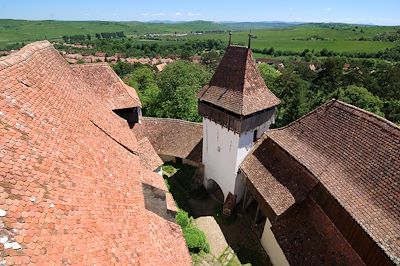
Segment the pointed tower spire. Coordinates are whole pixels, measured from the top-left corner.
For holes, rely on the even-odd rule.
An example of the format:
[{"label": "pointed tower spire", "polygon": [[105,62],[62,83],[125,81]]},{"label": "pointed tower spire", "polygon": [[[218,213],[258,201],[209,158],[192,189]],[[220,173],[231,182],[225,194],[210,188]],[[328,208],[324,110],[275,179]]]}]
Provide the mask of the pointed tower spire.
[{"label": "pointed tower spire", "polygon": [[230,30],[229,33],[229,42],[228,46],[231,46],[232,30]]},{"label": "pointed tower spire", "polygon": [[248,49],[252,48],[251,47],[251,40],[253,35],[252,34],[250,29],[248,44]]}]

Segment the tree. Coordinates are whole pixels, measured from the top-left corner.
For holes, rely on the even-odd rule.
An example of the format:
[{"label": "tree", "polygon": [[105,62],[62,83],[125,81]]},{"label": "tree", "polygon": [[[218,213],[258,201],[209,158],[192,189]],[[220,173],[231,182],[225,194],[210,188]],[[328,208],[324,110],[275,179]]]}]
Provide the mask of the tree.
[{"label": "tree", "polygon": [[143,115],[148,116],[156,116],[158,110],[161,103],[158,101],[160,90],[156,82],[156,79],[153,70],[149,66],[145,65],[137,65],[131,74],[129,78],[129,82],[128,82],[130,86],[135,88],[141,100],[142,106]]},{"label": "tree", "polygon": [[386,118],[400,125],[400,100],[389,100],[384,102],[384,105],[382,109],[385,114]]},{"label": "tree", "polygon": [[321,70],[318,74],[317,78],[313,82],[312,89],[316,95],[311,106],[315,107],[320,105],[326,100],[326,96],[332,93],[339,87],[343,87],[343,66],[345,62],[342,58],[330,57],[321,65]]},{"label": "tree", "polygon": [[158,85],[160,89],[158,100],[161,106],[156,112],[158,117],[167,117],[183,119],[194,121],[200,121],[201,119],[197,111],[197,94],[201,87],[208,83],[209,79],[211,78],[211,74],[204,66],[184,61],[176,61],[176,62],[169,64],[158,77]]},{"label": "tree", "polygon": [[277,78],[281,76],[281,73],[272,66],[265,63],[260,63],[262,64],[258,64],[258,68],[263,79],[267,86],[271,91],[275,93],[275,87],[274,89],[275,82],[277,79]]},{"label": "tree", "polygon": [[128,74],[132,72],[135,68],[135,64],[125,63],[127,62],[118,61],[117,63],[113,65],[113,69],[116,73],[122,79]]},{"label": "tree", "polygon": [[298,118],[304,115],[310,111],[310,104],[311,92],[309,89],[310,83],[305,81],[297,74],[290,68],[286,68],[280,76],[276,79],[275,86],[276,90],[275,92],[278,97],[282,99],[282,103],[279,107],[278,115],[276,123],[276,126],[284,126]]},{"label": "tree", "polygon": [[350,85],[343,88],[340,88],[333,93],[332,97],[345,102],[356,106],[363,109],[374,113],[381,116],[384,116],[383,112],[381,111],[383,107],[383,101],[379,97],[374,95],[365,88],[363,87],[359,87],[354,85]]},{"label": "tree", "polygon": [[215,71],[222,57],[218,51],[212,50],[213,51],[203,53],[202,56],[202,63],[210,68],[210,70]]}]

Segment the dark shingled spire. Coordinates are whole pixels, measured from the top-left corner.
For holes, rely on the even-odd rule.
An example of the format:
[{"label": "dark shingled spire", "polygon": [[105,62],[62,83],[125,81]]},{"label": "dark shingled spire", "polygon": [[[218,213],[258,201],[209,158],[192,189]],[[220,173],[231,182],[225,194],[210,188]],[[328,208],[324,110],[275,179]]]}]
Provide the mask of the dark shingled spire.
[{"label": "dark shingled spire", "polygon": [[198,95],[199,100],[210,103],[237,114],[245,116],[253,113],[271,108],[279,104],[280,100],[268,89],[258,70],[255,62],[252,56],[252,51],[248,47],[236,46],[231,45],[227,47],[226,52],[220,63],[209,84],[202,88]]}]

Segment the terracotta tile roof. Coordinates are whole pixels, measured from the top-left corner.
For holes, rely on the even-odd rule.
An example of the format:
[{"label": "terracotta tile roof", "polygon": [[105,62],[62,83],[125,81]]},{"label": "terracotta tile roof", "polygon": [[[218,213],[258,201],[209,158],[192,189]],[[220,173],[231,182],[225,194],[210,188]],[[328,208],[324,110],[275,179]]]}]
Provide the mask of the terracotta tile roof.
[{"label": "terracotta tile roof", "polygon": [[92,88],[85,84],[48,41],[28,45],[15,54],[0,58],[0,234],[4,244],[0,245],[1,260],[9,264],[71,264],[84,265],[93,264],[108,265],[112,264],[169,265],[191,265],[191,260],[179,226],[162,218],[145,208],[142,183],[150,182],[166,189],[162,179],[142,165],[137,153],[139,147],[135,137],[123,121],[96,98]]},{"label": "terracotta tile roof", "polygon": [[136,124],[133,128],[134,133],[139,139],[147,137],[158,154],[165,155],[169,155],[181,158],[186,158],[196,162],[201,162],[202,158],[202,141],[203,135],[202,128],[202,124],[180,120],[167,118],[159,118],[143,117],[141,120],[142,124]]},{"label": "terracotta tile roof", "polygon": [[262,140],[261,138],[256,144],[252,151],[246,158],[240,168],[247,178],[253,185],[272,209],[276,215],[280,215],[297,202],[304,200],[309,192],[317,184],[317,180],[307,175],[302,167],[298,163],[292,162],[290,156],[279,150],[279,147],[270,139]]},{"label": "terracotta tile roof", "polygon": [[400,263],[400,128],[394,124],[382,118],[363,110],[336,100],[332,100],[300,119],[281,129],[270,131],[267,135],[310,171],[354,219],[371,237],[395,263]]},{"label": "terracotta tile roof", "polygon": [[153,171],[155,170],[162,165],[163,165],[163,161],[161,159],[158,155],[151,143],[147,137],[145,137],[138,142],[139,146],[139,156],[142,160],[142,164],[146,166],[149,169]]},{"label": "terracotta tile roof", "polygon": [[272,230],[290,265],[365,265],[361,259],[339,232],[329,219],[314,201],[308,199],[290,209],[277,220],[272,226]]},{"label": "terracotta tile roof", "polygon": [[141,106],[139,98],[134,88],[127,86],[116,74],[107,63],[91,63],[87,64],[79,64],[70,66],[89,86],[91,86],[96,96],[100,99],[112,110]]},{"label": "terracotta tile roof", "polygon": [[249,115],[256,112],[274,107],[280,103],[280,100],[268,89],[259,72],[252,56],[251,50],[246,47],[234,46],[229,46],[226,51],[224,56],[221,61],[209,84],[202,88],[198,95],[199,100],[208,102],[237,114],[240,115]]}]

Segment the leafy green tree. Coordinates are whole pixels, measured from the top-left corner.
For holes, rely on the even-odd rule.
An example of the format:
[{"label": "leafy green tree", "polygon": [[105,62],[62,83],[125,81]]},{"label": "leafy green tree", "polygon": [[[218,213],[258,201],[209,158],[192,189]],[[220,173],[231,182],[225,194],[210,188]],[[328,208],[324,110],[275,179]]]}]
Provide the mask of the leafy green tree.
[{"label": "leafy green tree", "polygon": [[337,88],[342,86],[343,80],[343,68],[345,61],[342,59],[334,57],[330,57],[322,64],[321,69],[315,81],[315,90],[321,91],[325,94],[331,93],[337,89]]},{"label": "leafy green tree", "polygon": [[379,97],[374,95],[365,88],[364,87],[360,87],[353,85],[352,85],[337,89],[332,95],[332,97],[345,102],[382,116],[384,116],[382,111],[383,105],[383,101]]},{"label": "leafy green tree", "polygon": [[126,75],[132,72],[135,68],[136,65],[137,67],[137,64],[132,64],[120,61],[113,65],[113,69],[116,73],[119,76],[123,79]]},{"label": "leafy green tree", "polygon": [[382,109],[385,114],[386,118],[393,122],[398,124],[399,126],[400,124],[400,100],[389,100],[384,102],[384,105]]},{"label": "leafy green tree", "polygon": [[222,57],[220,53],[218,51],[214,50],[208,52],[206,52],[202,54],[202,64],[203,64],[210,68],[210,70],[215,71]]},{"label": "leafy green tree", "polygon": [[274,88],[275,82],[277,79],[277,78],[281,76],[281,72],[280,72],[273,67],[265,63],[260,63],[262,64],[258,64],[258,68],[263,79],[267,86],[274,94],[276,89]]},{"label": "leafy green tree", "polygon": [[299,75],[295,73],[292,69],[285,69],[282,74],[282,75],[278,77],[275,83],[276,93],[277,96],[282,99],[282,103],[279,107],[277,120],[275,125],[279,127],[285,125],[291,122],[304,115],[310,111],[310,98],[313,93],[309,90],[310,86],[310,83],[301,79]]},{"label": "leafy green tree", "polygon": [[135,88],[141,100],[142,106],[143,115],[148,116],[155,116],[158,109],[160,105],[159,100],[159,96],[160,90],[156,82],[156,78],[154,73],[152,69],[148,66],[144,65],[138,65],[129,76],[129,81],[128,83],[130,86]]},{"label": "leafy green tree", "polygon": [[158,77],[158,85],[160,89],[160,92],[158,100],[161,106],[156,112],[158,117],[167,117],[191,120],[192,121],[200,121],[201,119],[197,112],[197,93],[201,87],[208,83],[209,79],[211,78],[211,74],[204,66],[184,61],[176,61],[176,62],[169,64]]}]

